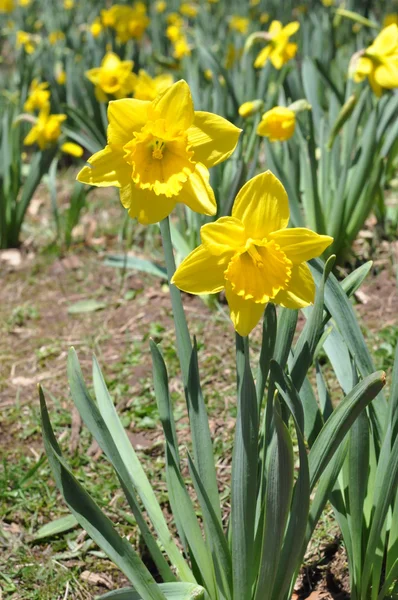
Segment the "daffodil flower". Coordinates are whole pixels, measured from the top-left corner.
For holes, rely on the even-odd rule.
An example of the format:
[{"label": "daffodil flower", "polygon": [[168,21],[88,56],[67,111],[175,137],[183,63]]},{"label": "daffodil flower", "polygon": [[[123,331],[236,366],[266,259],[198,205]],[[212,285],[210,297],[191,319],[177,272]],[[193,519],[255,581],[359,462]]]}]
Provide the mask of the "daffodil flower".
[{"label": "daffodil flower", "polygon": [[267,36],[269,44],[262,49],[255,60],[254,65],[256,68],[260,68],[264,66],[269,59],[274,67],[279,70],[282,66],[296,55],[297,49],[297,44],[289,41],[290,37],[296,33],[301,25],[296,21],[289,23],[283,28],[281,21],[272,21]]},{"label": "daffodil flower", "polygon": [[212,189],[209,184],[209,168],[227,159],[235,149],[241,130],[223,118],[208,112],[195,111],[187,82],[180,80],[151,102],[132,99],[126,99],[110,102],[108,110],[108,143],[106,147],[92,156],[78,175],[78,181],[102,187],[113,186],[120,188],[120,199],[130,216],[145,224],[159,222],[171,213],[177,202],[183,203],[195,211],[203,214],[212,215],[216,214],[216,203]]},{"label": "daffodil flower", "polygon": [[95,85],[95,93],[96,97],[100,102],[104,102],[108,100],[108,96],[113,96],[116,98],[123,98],[132,92],[136,81],[136,76],[132,71],[134,65],[133,61],[122,61],[114,52],[108,52],[103,59],[100,67],[91,69],[85,73],[86,77]]},{"label": "daffodil flower", "polygon": [[362,81],[367,77],[374,92],[377,96],[381,95],[384,89],[392,89],[398,87],[398,25],[394,23],[383,29],[375,39],[372,45],[366,49],[360,57],[356,59],[353,74],[354,81],[358,82]]},{"label": "daffodil flower", "polygon": [[173,76],[169,74],[162,74],[152,78],[145,70],[141,69],[138,74],[134,88],[134,98],[141,100],[153,100],[173,84]]},{"label": "daffodil flower", "polygon": [[27,112],[33,112],[36,110],[40,110],[45,107],[49,104],[50,96],[50,91],[48,90],[49,84],[46,82],[39,83],[38,79],[33,79],[30,86],[29,91],[29,95],[27,99],[24,104],[24,110]]},{"label": "daffodil flower", "polygon": [[42,108],[34,125],[27,135],[24,140],[24,145],[32,145],[36,142],[41,150],[43,150],[56,143],[62,132],[61,129],[61,123],[67,119],[66,114],[50,114],[50,110],[49,103]]},{"label": "daffodil flower", "polygon": [[296,116],[294,111],[286,107],[281,106],[277,106],[268,111],[263,114],[262,119],[257,128],[257,134],[261,136],[266,137],[272,142],[279,141],[285,141],[289,139],[293,136],[295,130]]},{"label": "daffodil flower", "polygon": [[231,217],[222,217],[213,223],[206,224],[201,229],[201,245],[188,255],[176,270],[171,282],[183,291],[193,294],[210,294],[225,291],[234,327],[241,336],[247,336],[259,321],[268,302],[294,309],[306,307],[314,302],[315,286],[307,261],[320,255],[332,242],[333,238],[315,233],[305,228],[287,228],[290,214],[287,194],[281,182],[268,171],[255,177],[245,184],[236,197]]}]

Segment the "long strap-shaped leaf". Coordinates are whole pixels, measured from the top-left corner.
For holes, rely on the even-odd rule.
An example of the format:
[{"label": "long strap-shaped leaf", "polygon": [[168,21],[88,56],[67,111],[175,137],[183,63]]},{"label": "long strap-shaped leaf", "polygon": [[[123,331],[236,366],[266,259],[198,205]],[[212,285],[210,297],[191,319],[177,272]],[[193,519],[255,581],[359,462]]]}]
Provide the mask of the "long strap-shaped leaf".
[{"label": "long strap-shaped leaf", "polygon": [[199,475],[220,525],[222,521],[215,466],[212,442],[206,408],[203,397],[200,383],[196,340],[195,338],[189,366],[189,375],[187,389],[187,402],[191,433],[193,453],[195,464],[198,470]]},{"label": "long strap-shaped leaf", "polygon": [[[160,584],[157,586],[162,592],[167,600],[205,600],[205,589],[195,584],[180,582],[178,583],[170,583]],[[119,590],[113,591],[100,596],[98,600],[142,600],[142,597],[132,588],[124,588]]]},{"label": "long strap-shaped leaf", "polygon": [[112,522],[101,510],[72,474],[64,460],[52,429],[42,389],[39,387],[42,426],[45,448],[56,484],[74,516],[91,537],[123,572],[141,595],[143,600],[165,600],[165,596],[156,585],[155,581],[127,539],[120,537],[114,528]]},{"label": "long strap-shaped leaf", "polygon": [[256,384],[257,401],[260,413],[262,403],[271,360],[273,355],[276,341],[277,322],[275,305],[272,303],[268,303],[264,315],[262,337],[262,341],[257,371]]},{"label": "long strap-shaped leaf", "polygon": [[233,570],[233,600],[240,600],[251,597],[251,590],[255,575],[253,565],[254,532],[257,490],[258,431],[258,414],[256,392],[249,361],[249,355],[248,338],[242,338],[237,335],[237,364],[239,381],[238,398],[238,409],[232,461],[231,506],[230,528],[231,532],[231,550]]},{"label": "long strap-shaped leaf", "polygon": [[280,415],[280,408],[276,398],[273,418],[274,426],[274,436],[270,454],[267,477],[265,501],[265,520],[263,534],[260,567],[255,596],[255,600],[272,600],[274,583],[277,572],[283,540],[291,503],[294,478],[294,468],[293,445],[289,432]]},{"label": "long strap-shaped leaf", "polygon": [[382,371],[378,371],[357,384],[353,389],[341,402],[326,422],[314,443],[309,454],[309,460],[311,489],[313,489],[330,460],[357,417],[360,413],[377,395],[385,384],[385,373]]},{"label": "long strap-shaped leaf", "polygon": [[[114,464],[124,484],[127,494],[133,485],[139,495],[150,518],[168,557],[178,571],[179,575],[183,580],[192,581],[193,577],[186,562],[171,537],[169,529],[150,483],[120,420],[108,391],[96,358],[93,357],[93,382],[99,410],[118,452],[119,456],[114,458],[118,462]],[[160,563],[161,573],[166,582],[176,580],[171,571],[164,562],[160,562],[160,556],[150,538],[146,536],[149,549],[155,552],[154,561]],[[109,445],[108,435],[106,441]],[[111,455],[112,451],[108,450]]]}]

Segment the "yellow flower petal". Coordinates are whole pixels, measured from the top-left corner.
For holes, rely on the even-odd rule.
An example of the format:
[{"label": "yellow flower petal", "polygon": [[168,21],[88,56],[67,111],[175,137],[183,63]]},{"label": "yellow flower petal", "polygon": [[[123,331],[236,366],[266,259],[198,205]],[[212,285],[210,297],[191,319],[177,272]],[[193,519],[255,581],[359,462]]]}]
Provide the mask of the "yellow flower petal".
[{"label": "yellow flower petal", "polygon": [[267,45],[262,49],[258,55],[255,60],[254,65],[255,68],[259,68],[263,67],[266,63],[270,55],[272,49],[272,45]]},{"label": "yellow flower petal", "polygon": [[282,33],[288,37],[290,37],[296,33],[299,29],[300,28],[300,24],[298,21],[294,21],[289,23],[283,28]]},{"label": "yellow flower petal", "polygon": [[194,116],[193,102],[188,84],[184,80],[180,80],[171,86],[161,95],[154,100],[151,104],[149,111],[150,118],[154,119],[158,118],[165,119],[168,127],[172,127],[177,131],[182,131],[186,130],[193,124]]},{"label": "yellow flower petal", "polygon": [[107,135],[108,135],[108,142],[111,146],[115,146],[121,148],[134,138],[134,132],[142,129],[148,120],[148,108],[151,102],[133,99],[121,99],[110,102],[108,108],[108,115],[109,123]]},{"label": "yellow flower petal", "polygon": [[205,167],[199,163],[195,165],[195,171],[189,176],[178,197],[178,201],[183,203],[193,210],[193,211],[208,215],[215,215],[217,210],[216,200],[215,199],[213,190],[209,183],[209,173],[206,167]]},{"label": "yellow flower petal", "polygon": [[180,289],[191,294],[210,294],[220,292],[224,287],[224,272],[226,265],[228,259],[213,256],[204,245],[200,245],[184,259],[177,269],[171,281]]},{"label": "yellow flower petal", "polygon": [[315,284],[310,270],[306,262],[299,265],[293,265],[291,278],[287,289],[279,292],[273,302],[290,309],[298,309],[303,308],[313,303],[315,298]]},{"label": "yellow flower petal", "polygon": [[246,243],[245,229],[243,223],[239,220],[233,217],[221,217],[216,222],[206,224],[201,227],[200,233],[202,242],[207,249],[214,255],[219,255],[237,250]]},{"label": "yellow flower petal", "polygon": [[95,85],[97,84],[99,79],[99,75],[101,71],[101,68],[97,67],[89,70],[85,72],[85,76]]},{"label": "yellow flower petal", "polygon": [[61,151],[75,157],[80,157],[84,154],[84,149],[78,144],[71,142],[65,142],[65,143],[61,145]]},{"label": "yellow flower petal", "polygon": [[326,235],[320,235],[306,228],[291,228],[273,232],[269,235],[269,239],[274,240],[281,248],[281,249],[294,264],[299,264],[309,260],[322,254],[325,249],[333,242],[333,238]]},{"label": "yellow flower petal", "polygon": [[274,36],[281,32],[282,28],[282,24],[280,21],[276,20],[275,20],[271,22],[268,32],[269,31],[270,36]]},{"label": "yellow flower petal", "polygon": [[260,320],[264,312],[266,304],[258,303],[251,300],[246,300],[239,296],[232,290],[231,286],[227,284],[225,289],[226,297],[230,311],[230,316],[236,331],[243,337],[248,335],[254,328]]},{"label": "yellow flower petal", "polygon": [[236,197],[232,211],[232,216],[240,220],[244,223],[248,237],[255,239],[262,239],[272,232],[287,227],[290,214],[287,194],[281,182],[269,171],[258,175],[245,184]]},{"label": "yellow flower petal", "polygon": [[382,65],[381,65],[375,69],[374,76],[378,84],[382,87],[388,89],[392,89],[398,86],[398,50],[396,58],[391,58]]},{"label": "yellow flower petal", "polygon": [[234,151],[238,142],[239,136],[242,130],[237,127],[222,117],[211,113],[200,111],[195,111],[194,124],[188,129],[188,140],[194,151],[195,160],[202,163],[209,168],[227,159]]},{"label": "yellow flower petal", "polygon": [[120,192],[120,200],[124,207],[128,209],[130,218],[136,218],[142,224],[146,225],[156,223],[162,220],[170,214],[175,207],[176,201],[176,197],[168,198],[165,196],[158,196],[153,191],[136,187],[134,183],[130,183],[121,187]]},{"label": "yellow flower petal", "polygon": [[117,151],[108,146],[91,156],[88,160],[89,166],[85,166],[77,175],[77,180],[84,183],[101,187],[115,186],[120,187],[127,184],[131,177],[131,167],[124,162],[122,152]]},{"label": "yellow flower petal", "polygon": [[383,29],[375,39],[372,45],[366,50],[366,54],[373,56],[379,57],[380,55],[384,55],[393,54],[394,51],[396,51],[398,40],[398,28],[397,24],[392,24],[387,27]]}]

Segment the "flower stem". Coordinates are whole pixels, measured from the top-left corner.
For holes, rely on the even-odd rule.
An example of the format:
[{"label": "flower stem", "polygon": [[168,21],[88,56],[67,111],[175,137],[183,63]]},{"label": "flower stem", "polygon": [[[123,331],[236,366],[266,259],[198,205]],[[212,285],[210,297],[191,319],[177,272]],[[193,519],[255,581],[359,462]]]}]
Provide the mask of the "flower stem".
[{"label": "flower stem", "polygon": [[160,222],[160,227],[169,285],[176,335],[177,345],[177,351],[183,377],[184,387],[187,387],[189,372],[189,366],[192,349],[192,346],[180,292],[176,286],[170,283],[176,269],[170,230],[169,216]]}]

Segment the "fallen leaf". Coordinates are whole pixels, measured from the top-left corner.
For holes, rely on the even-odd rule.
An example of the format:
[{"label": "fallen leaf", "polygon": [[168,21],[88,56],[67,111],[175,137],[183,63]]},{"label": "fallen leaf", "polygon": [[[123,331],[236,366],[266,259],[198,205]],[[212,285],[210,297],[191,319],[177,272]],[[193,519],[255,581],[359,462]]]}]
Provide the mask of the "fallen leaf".
[{"label": "fallen leaf", "polygon": [[86,300],[82,300],[75,303],[69,306],[68,311],[69,314],[76,314],[94,312],[106,308],[106,304],[93,299],[88,299]]}]

